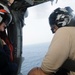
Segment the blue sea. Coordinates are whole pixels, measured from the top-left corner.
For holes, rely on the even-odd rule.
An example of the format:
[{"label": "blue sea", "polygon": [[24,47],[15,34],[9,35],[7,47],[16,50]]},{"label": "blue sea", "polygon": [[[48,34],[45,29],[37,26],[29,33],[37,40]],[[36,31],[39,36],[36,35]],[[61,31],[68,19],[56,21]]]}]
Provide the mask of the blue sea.
[{"label": "blue sea", "polygon": [[24,61],[23,61],[21,69],[21,73],[24,75],[28,75],[26,74],[34,67],[38,66],[38,68],[41,64],[44,57],[48,50],[48,48],[50,44],[51,43],[43,43],[39,44],[29,45],[23,47],[23,52],[22,56],[24,57]]}]

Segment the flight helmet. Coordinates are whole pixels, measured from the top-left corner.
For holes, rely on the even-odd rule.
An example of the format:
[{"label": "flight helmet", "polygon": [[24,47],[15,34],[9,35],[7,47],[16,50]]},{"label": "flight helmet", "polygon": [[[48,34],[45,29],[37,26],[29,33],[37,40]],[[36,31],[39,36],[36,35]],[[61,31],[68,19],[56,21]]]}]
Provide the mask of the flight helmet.
[{"label": "flight helmet", "polygon": [[64,7],[66,8],[58,8],[53,11],[49,17],[49,23],[51,27],[55,25],[59,28],[64,26],[68,26],[73,18],[74,16],[72,14],[73,10],[69,7]]},{"label": "flight helmet", "polygon": [[12,18],[11,14],[6,11],[6,10],[2,8],[2,10],[0,7],[0,24],[4,22],[6,25],[7,27],[9,25],[12,20]]}]

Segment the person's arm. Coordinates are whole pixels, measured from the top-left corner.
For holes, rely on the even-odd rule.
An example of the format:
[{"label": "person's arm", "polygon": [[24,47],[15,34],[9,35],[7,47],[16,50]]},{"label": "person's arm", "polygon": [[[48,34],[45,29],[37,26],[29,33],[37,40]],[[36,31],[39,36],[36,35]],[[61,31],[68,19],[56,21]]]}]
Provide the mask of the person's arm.
[{"label": "person's arm", "polygon": [[10,57],[10,51],[7,45],[4,40],[2,40],[3,44],[3,51],[5,51],[5,52],[9,59]]},{"label": "person's arm", "polygon": [[5,62],[5,63],[9,61],[10,61],[10,59],[8,55],[6,53],[1,45],[0,46],[0,64],[1,62]]},{"label": "person's arm", "polygon": [[47,53],[42,63],[41,68],[44,72],[50,74],[48,73],[54,72],[52,73],[56,73],[58,69],[62,66],[64,62],[68,59],[69,55],[69,51],[71,46],[70,47],[71,44],[70,35],[68,31],[64,28],[60,28],[59,31],[58,29],[54,36],[51,43]]}]

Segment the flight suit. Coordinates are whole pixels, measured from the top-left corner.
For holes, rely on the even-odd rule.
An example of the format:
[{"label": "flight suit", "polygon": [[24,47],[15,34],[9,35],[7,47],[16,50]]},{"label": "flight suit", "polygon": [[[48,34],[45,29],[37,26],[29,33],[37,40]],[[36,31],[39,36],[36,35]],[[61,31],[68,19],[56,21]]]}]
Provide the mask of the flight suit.
[{"label": "flight suit", "polygon": [[[59,69],[60,67],[64,67],[64,68],[69,70],[72,71],[70,70],[75,71],[75,67],[74,63],[71,63],[72,62],[66,60],[73,60],[73,62],[75,61],[75,27],[62,27],[58,29],[55,34],[49,47],[47,54],[45,55],[45,59],[44,57],[41,67],[41,68],[47,75],[51,72],[56,73]],[[70,73],[73,75],[75,75],[74,73]]]}]

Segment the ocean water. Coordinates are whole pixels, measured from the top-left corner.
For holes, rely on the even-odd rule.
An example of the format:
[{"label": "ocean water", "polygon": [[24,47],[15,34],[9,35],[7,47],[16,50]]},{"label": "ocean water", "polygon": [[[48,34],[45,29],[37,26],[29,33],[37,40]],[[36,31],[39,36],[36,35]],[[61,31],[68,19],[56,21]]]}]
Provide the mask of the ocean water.
[{"label": "ocean water", "polygon": [[24,75],[28,75],[26,74],[34,67],[38,66],[39,67],[40,66],[45,55],[48,50],[49,44],[51,43],[42,43],[42,44],[28,45],[23,47],[23,52],[22,56],[24,57],[24,61],[23,61],[21,69],[21,73]]}]

